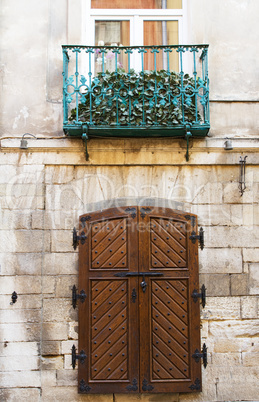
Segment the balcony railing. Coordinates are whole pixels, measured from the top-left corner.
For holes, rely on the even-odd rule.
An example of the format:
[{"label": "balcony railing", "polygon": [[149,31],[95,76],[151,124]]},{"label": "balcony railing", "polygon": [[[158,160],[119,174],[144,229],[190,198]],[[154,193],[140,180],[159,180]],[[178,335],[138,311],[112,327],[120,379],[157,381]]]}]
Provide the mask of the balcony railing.
[{"label": "balcony railing", "polygon": [[63,46],[63,89],[64,131],[68,136],[81,137],[86,141],[89,136],[126,137],[181,137],[187,139],[187,161],[188,153],[189,137],[205,137],[210,129],[209,110],[208,46],[200,45],[178,46],[149,46],[131,47],[109,46]]}]

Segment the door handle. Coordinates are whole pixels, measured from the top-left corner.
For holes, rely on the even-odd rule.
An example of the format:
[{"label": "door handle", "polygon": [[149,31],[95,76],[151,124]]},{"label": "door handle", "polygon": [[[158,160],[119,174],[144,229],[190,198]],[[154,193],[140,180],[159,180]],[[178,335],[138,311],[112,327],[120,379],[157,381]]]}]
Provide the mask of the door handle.
[{"label": "door handle", "polygon": [[119,273],[114,274],[114,276],[121,277],[127,277],[138,276],[142,276],[142,281],[140,284],[141,287],[143,291],[144,294],[145,292],[148,284],[145,280],[145,276],[163,276],[164,274],[160,272],[121,272]]}]

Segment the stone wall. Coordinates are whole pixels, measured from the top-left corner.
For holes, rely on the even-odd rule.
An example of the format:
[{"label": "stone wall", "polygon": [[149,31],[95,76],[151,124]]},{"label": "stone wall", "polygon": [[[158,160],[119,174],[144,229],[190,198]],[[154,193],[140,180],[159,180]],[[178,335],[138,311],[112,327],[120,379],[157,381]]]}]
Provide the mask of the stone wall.
[{"label": "stone wall", "polygon": [[[158,150],[162,159],[151,165],[149,161],[151,150],[143,147],[136,150],[136,143],[128,141],[120,145],[115,141],[106,143],[106,156],[103,163],[94,164],[94,160],[101,160],[104,153],[98,141],[90,143],[90,162],[84,162],[83,146],[74,140],[74,151],[42,152],[39,148],[26,151],[15,149],[7,142],[2,144],[0,186],[1,213],[0,218],[1,233],[0,252],[1,275],[0,288],[0,359],[1,383],[0,400],[7,401],[111,401],[122,402],[138,400],[149,401],[215,401],[258,400],[259,346],[258,342],[259,246],[259,206],[258,202],[259,166],[254,163],[255,159],[254,149],[247,149],[248,163],[246,174],[247,188],[242,198],[238,189],[239,153],[217,153],[216,147],[209,155],[210,163],[198,166],[192,163],[198,156],[200,148],[192,149],[192,159],[188,165],[181,156],[181,163],[175,164],[166,162],[167,154],[172,158],[177,154],[168,140],[153,140],[154,149]],[[78,279],[78,252],[72,249],[72,228],[77,225],[79,215],[104,205],[109,206],[109,200],[123,198],[122,202],[133,203],[135,198],[147,203],[159,197],[198,215],[199,223],[205,229],[205,249],[199,252],[200,264],[200,284],[205,283],[208,295],[206,308],[201,310],[202,324],[201,329],[202,341],[208,345],[209,361],[207,369],[203,371],[203,392],[199,394],[170,394],[135,396],[123,395],[84,396],[77,395],[77,371],[71,368],[71,346],[77,343],[77,311],[71,306],[71,289]],[[120,163],[125,153],[134,156],[134,163]],[[14,290],[18,295],[17,302],[11,306],[11,295]],[[106,163],[116,153],[117,165]],[[222,165],[211,163],[221,157]]]}]

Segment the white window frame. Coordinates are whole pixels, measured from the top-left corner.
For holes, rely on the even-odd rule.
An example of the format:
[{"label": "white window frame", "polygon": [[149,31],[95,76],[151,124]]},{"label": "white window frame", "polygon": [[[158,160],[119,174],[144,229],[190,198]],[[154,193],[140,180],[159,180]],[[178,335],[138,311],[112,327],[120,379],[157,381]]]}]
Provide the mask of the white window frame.
[{"label": "white window frame", "polygon": [[82,45],[95,46],[95,20],[109,20],[111,21],[130,20],[130,46],[143,46],[143,24],[145,20],[154,21],[164,20],[173,21],[178,21],[178,26],[179,44],[186,44],[186,40],[188,36],[186,16],[187,0],[182,0],[182,9],[91,9],[90,5],[91,1],[89,0],[82,0]]}]

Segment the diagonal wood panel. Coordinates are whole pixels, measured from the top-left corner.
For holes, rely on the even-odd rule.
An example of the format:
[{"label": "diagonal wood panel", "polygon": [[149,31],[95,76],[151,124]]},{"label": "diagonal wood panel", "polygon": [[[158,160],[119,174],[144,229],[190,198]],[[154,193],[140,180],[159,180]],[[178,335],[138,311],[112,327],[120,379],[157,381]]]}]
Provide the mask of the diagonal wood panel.
[{"label": "diagonal wood panel", "polygon": [[184,224],[180,224],[182,232],[177,228],[177,223],[174,224],[168,220],[158,219],[151,219],[150,225],[151,227],[150,235],[151,237],[151,266],[155,268],[167,268],[186,267],[186,235],[184,232]]},{"label": "diagonal wood panel", "polygon": [[[152,371],[153,379],[181,379],[188,378],[189,374],[188,335],[188,322],[186,314],[187,300],[186,290],[187,286],[187,281],[180,281],[175,278],[170,280],[153,280],[152,283]],[[178,303],[174,297],[176,293],[178,296]],[[179,293],[178,289],[182,289],[182,294]],[[185,305],[177,304],[184,302]],[[181,307],[183,305],[185,309]]]},{"label": "diagonal wood panel", "polygon": [[92,280],[91,293],[92,297],[91,326],[91,378],[94,380],[112,380],[127,379],[128,371],[127,363],[128,353],[128,336],[127,332],[128,328],[127,293],[127,282],[124,280],[101,280]]},{"label": "diagonal wood panel", "polygon": [[127,265],[127,240],[126,219],[115,219],[104,222],[95,223],[92,227],[92,253],[91,251],[92,259],[92,268],[98,269],[109,268],[125,268]]}]

